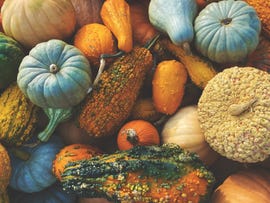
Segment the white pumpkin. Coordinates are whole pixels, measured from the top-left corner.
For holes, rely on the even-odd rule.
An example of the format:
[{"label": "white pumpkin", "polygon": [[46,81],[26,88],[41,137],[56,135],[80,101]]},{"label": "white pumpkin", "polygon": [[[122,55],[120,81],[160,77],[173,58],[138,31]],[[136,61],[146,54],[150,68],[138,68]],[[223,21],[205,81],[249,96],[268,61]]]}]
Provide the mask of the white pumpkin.
[{"label": "white pumpkin", "polygon": [[200,125],[198,118],[197,112],[197,108],[198,107],[195,105],[180,108],[176,113],[167,120],[162,129],[161,135],[163,143],[175,143],[184,149],[197,153],[202,161],[207,165],[211,165],[218,157],[218,154],[214,151],[213,151],[205,140]]}]

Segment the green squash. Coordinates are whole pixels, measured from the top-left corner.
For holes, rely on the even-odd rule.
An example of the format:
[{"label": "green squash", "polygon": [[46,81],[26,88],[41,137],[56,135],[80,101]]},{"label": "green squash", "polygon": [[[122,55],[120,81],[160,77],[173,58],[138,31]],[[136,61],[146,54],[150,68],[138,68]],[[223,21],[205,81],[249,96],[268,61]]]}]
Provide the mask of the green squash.
[{"label": "green squash", "polygon": [[68,108],[76,105],[84,99],[92,83],[91,78],[92,75],[89,62],[88,61],[81,51],[72,45],[68,44],[61,40],[54,39],[37,44],[34,48],[30,50],[29,55],[25,56],[20,64],[17,79],[17,83],[24,94],[35,104],[43,108]]},{"label": "green squash", "polygon": [[259,42],[259,37],[261,29],[261,23],[254,8],[249,5],[244,1],[239,1],[230,0],[224,1],[214,2],[205,7],[196,18],[194,23],[195,37],[194,43],[196,48],[201,54],[218,63],[231,63],[242,62],[247,56],[249,54],[255,50]]},{"label": "green squash", "polygon": [[0,32],[0,91],[3,90],[8,87],[9,84],[16,80],[17,75],[19,66],[22,60],[25,55],[23,50],[20,44],[12,38],[8,36],[7,37],[4,33]]},{"label": "green squash", "polygon": [[193,22],[197,14],[198,8],[196,0],[151,0],[149,6],[148,12],[150,21],[153,26],[157,29],[163,32],[168,35],[171,40],[174,44],[183,46],[189,48],[188,44],[193,40],[194,34]]}]

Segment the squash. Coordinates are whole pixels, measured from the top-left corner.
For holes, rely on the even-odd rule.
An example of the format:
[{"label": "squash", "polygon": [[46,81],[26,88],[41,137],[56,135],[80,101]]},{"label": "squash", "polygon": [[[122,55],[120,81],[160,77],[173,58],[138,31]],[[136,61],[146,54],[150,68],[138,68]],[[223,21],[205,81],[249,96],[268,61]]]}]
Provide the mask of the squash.
[{"label": "squash", "polygon": [[133,106],[140,92],[146,74],[151,68],[153,64],[153,57],[149,49],[142,47],[136,47],[130,52],[116,59],[101,75],[97,84],[93,86],[93,90],[87,96],[82,103],[78,111],[77,121],[78,121],[80,128],[84,129],[90,136],[101,137],[112,135],[117,132],[125,121],[129,116]]},{"label": "squash", "polygon": [[189,52],[189,43],[192,42],[194,35],[193,22],[197,13],[197,9],[198,11],[196,0],[169,0],[171,1],[163,0],[151,0],[150,2],[148,11],[149,15],[149,19],[151,23],[155,28],[168,35],[171,41],[176,45],[184,47],[187,53]]},{"label": "squash", "polygon": [[119,131],[117,137],[117,143],[118,149],[122,150],[126,150],[130,149],[135,146],[140,145],[144,146],[155,145],[160,145],[160,140],[159,133],[157,129],[154,125],[147,121],[141,120],[131,120],[124,124]]},{"label": "squash", "polygon": [[59,181],[61,178],[61,174],[63,173],[65,165],[70,162],[80,160],[87,159],[92,157],[96,155],[98,155],[102,153],[99,149],[90,145],[84,144],[70,144],[72,145],[67,145],[60,150],[59,153],[57,153],[55,158],[53,162],[52,169],[53,174],[54,174]]},{"label": "squash", "polygon": [[47,142],[39,143],[35,138],[23,146],[16,148],[12,148],[8,149],[9,154],[11,162],[12,171],[9,186],[13,189],[28,193],[38,192],[52,185],[56,182],[56,178],[52,172],[52,165],[56,155],[64,146],[64,145],[61,139],[55,135],[50,138]]},{"label": "squash", "polygon": [[104,198],[78,198],[78,203],[113,203],[111,202],[110,202]]},{"label": "squash", "polygon": [[[10,180],[11,174],[11,167],[10,158],[7,151],[6,147],[4,146],[0,143],[0,194],[5,193],[6,190]],[[1,199],[0,202],[2,202]]]},{"label": "squash", "polygon": [[128,3],[124,0],[105,0],[102,6],[100,11],[100,15],[105,26],[107,26],[112,32],[116,38],[117,39],[117,43],[118,49],[125,52],[129,52],[132,50],[133,46],[132,28],[131,21],[130,7]]},{"label": "squash", "polygon": [[112,33],[111,32],[105,25],[96,23],[90,23],[92,24],[87,24],[83,26],[75,33],[74,40],[74,46],[81,50],[87,58],[89,61],[91,66],[96,67],[98,67],[100,63],[100,58],[102,54],[112,54],[116,53],[117,48],[115,39]]},{"label": "squash", "polygon": [[181,108],[172,116],[166,121],[162,129],[161,134],[162,143],[173,143],[177,144],[182,148],[198,154],[200,158],[205,164],[209,166],[213,164],[217,159],[218,155],[209,145],[205,140],[198,118],[197,109],[197,105],[190,105]]},{"label": "squash", "polygon": [[[159,33],[149,21],[148,10],[149,3],[145,5],[142,2],[138,1],[132,1],[129,3],[130,7],[131,22],[132,30],[133,40],[135,44],[142,45],[146,44],[149,41],[153,38]],[[147,1],[142,0],[146,3]]]},{"label": "squash", "polygon": [[211,172],[200,161],[197,155],[184,150],[175,144],[166,144],[159,146],[135,146],[129,150],[117,151],[111,154],[105,154],[88,159],[70,163],[66,166],[62,176],[61,182],[65,190],[80,197],[102,197],[114,202],[169,202],[173,203],[186,202],[191,202],[198,203],[202,201],[207,201],[215,180]]},{"label": "squash", "polygon": [[247,67],[248,66],[254,67],[265,71],[269,73],[270,73],[270,40],[263,36],[261,36],[260,39],[260,41],[257,47],[252,53],[248,55],[246,63]]},{"label": "squash", "polygon": [[19,66],[25,54],[20,44],[15,40],[1,32],[0,33],[0,90],[2,89],[3,90],[9,86],[12,82],[16,81],[16,79],[18,71]]},{"label": "squash", "polygon": [[165,60],[157,64],[153,77],[152,84],[152,93],[153,103],[158,112],[170,115],[174,114],[180,105],[182,101],[184,93],[186,83],[188,75],[186,69],[183,64],[178,61],[174,60]]},{"label": "squash", "polygon": [[23,45],[25,48],[29,49],[33,48],[36,44],[52,39],[68,40],[72,35],[74,31],[75,27],[76,21],[75,11],[72,4],[70,0],[55,0],[47,1],[35,0],[21,1],[13,0],[5,1],[1,9],[2,19],[2,24],[5,34],[13,38]]},{"label": "squash", "polygon": [[0,196],[0,203],[10,203],[10,199],[7,191],[5,191],[1,193]]},{"label": "squash", "polygon": [[48,187],[43,190],[38,192],[28,193],[11,189],[10,191],[9,189],[10,201],[13,203],[27,203],[31,202],[36,203],[49,203],[47,202],[54,203],[75,203],[76,201],[76,196],[68,194],[62,189],[61,185],[58,182]]},{"label": "squash", "polygon": [[254,8],[249,5],[244,1],[239,1],[230,0],[226,1],[213,2],[203,9],[196,18],[194,24],[195,35],[194,42],[196,49],[203,55],[207,57],[211,60],[218,63],[235,63],[243,61],[247,56],[249,54],[255,50],[259,42],[259,37],[261,29],[261,24],[258,16]]},{"label": "squash", "polygon": [[80,29],[83,26],[87,24],[96,23],[102,23],[102,20],[100,16],[100,10],[104,0],[71,0],[71,2],[75,10],[76,22],[76,30]]},{"label": "squash", "polygon": [[37,128],[38,118],[39,113],[41,109],[37,106],[32,103],[21,91],[18,86],[15,82],[11,83],[6,90],[0,95],[0,113],[1,111],[0,118],[0,141],[4,144],[10,146],[20,146],[32,137],[34,132]]},{"label": "squash", "polygon": [[51,39],[51,40],[37,44],[34,48],[32,48],[28,55],[24,57],[20,65],[17,80],[18,85],[24,94],[35,104],[43,108],[68,108],[76,105],[83,100],[87,93],[87,92],[91,85],[92,74],[90,65],[87,59],[79,49],[61,40]]},{"label": "squash", "polygon": [[229,176],[225,180],[214,192],[211,199],[211,203],[237,203],[241,202],[250,203],[258,202],[263,203],[268,203],[270,198],[270,172],[259,168],[250,168],[245,170],[241,170]]}]

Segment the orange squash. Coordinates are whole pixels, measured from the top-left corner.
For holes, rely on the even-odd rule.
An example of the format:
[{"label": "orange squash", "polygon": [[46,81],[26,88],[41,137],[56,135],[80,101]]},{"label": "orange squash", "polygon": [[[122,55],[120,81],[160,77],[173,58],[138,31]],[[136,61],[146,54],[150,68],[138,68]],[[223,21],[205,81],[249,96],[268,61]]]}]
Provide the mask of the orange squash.
[{"label": "orange squash", "polygon": [[159,112],[170,115],[176,112],[181,103],[184,93],[185,86],[187,79],[187,72],[183,64],[178,61],[174,60],[164,60],[158,64],[153,76],[152,85],[153,92],[152,94],[154,105]]},{"label": "orange squash", "polygon": [[110,29],[116,38],[118,42],[118,48],[122,51],[129,52],[132,50],[133,46],[132,28],[131,23],[130,7],[128,3],[124,0],[105,0],[101,8],[100,15],[104,24],[105,25]]},{"label": "orange squash", "polygon": [[82,27],[75,33],[74,40],[74,46],[81,50],[85,55],[89,61],[92,66],[96,67],[98,66],[100,62],[100,58],[101,54],[112,54],[116,52],[117,46],[116,48],[116,43],[113,35],[111,32],[105,25],[97,23],[90,23],[92,24],[87,24]]},{"label": "orange squash", "polygon": [[147,7],[140,2],[138,1],[133,1],[129,4],[130,6],[131,21],[133,37],[134,43],[141,45],[143,45],[145,44],[152,39],[158,34],[158,32],[150,22],[149,20],[148,11],[148,7]]},{"label": "orange squash", "polygon": [[60,151],[56,156],[55,160],[53,162],[53,166],[52,171],[58,180],[61,180],[61,175],[63,172],[66,164],[70,162],[80,160],[92,158],[94,156],[99,155],[103,152],[97,148],[90,145],[82,144],[70,144],[72,145],[67,145],[63,148]]},{"label": "orange squash", "polygon": [[145,146],[154,145],[158,145],[160,144],[160,140],[159,133],[155,126],[150,123],[150,122],[142,120],[132,120],[123,125],[119,132],[118,131],[117,142],[118,148],[121,150],[127,150],[132,148],[137,145]]}]

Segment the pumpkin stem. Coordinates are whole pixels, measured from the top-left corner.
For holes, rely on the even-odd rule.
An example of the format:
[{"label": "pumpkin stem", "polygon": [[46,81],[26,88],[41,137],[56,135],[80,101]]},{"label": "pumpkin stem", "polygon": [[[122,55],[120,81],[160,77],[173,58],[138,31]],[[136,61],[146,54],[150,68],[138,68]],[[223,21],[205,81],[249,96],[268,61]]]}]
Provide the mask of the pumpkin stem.
[{"label": "pumpkin stem", "polygon": [[98,82],[103,71],[105,67],[106,62],[104,58],[102,56],[100,60],[100,65],[98,71],[98,72],[93,83],[93,86],[95,86]]},{"label": "pumpkin stem", "polygon": [[51,64],[49,67],[50,72],[53,73],[57,73],[59,70],[58,66],[55,64]]},{"label": "pumpkin stem", "polygon": [[191,49],[189,43],[188,42],[184,42],[182,45],[182,47],[186,55],[190,55],[188,56],[192,55]]},{"label": "pumpkin stem", "polygon": [[144,45],[144,48],[149,49],[151,49],[153,47],[160,37],[160,34],[158,34],[154,37]]},{"label": "pumpkin stem", "polygon": [[12,148],[11,149],[11,153],[16,157],[24,161],[26,161],[30,159],[31,155],[30,153],[24,150],[14,147]]},{"label": "pumpkin stem", "polygon": [[252,106],[257,100],[258,99],[254,98],[250,100],[249,101],[238,104],[233,104],[229,106],[228,110],[230,114],[230,115],[235,116],[237,116],[241,114]]},{"label": "pumpkin stem", "polygon": [[59,123],[60,123],[68,119],[72,116],[72,108],[65,109],[59,108],[45,108],[44,111],[48,117],[49,118],[49,122],[45,129],[41,132],[38,135],[38,139],[43,142],[49,141],[48,140],[55,130]]},{"label": "pumpkin stem", "polygon": [[224,18],[226,19],[222,19],[221,22],[222,25],[228,25],[232,22],[232,18]]},{"label": "pumpkin stem", "polygon": [[133,129],[127,129],[126,132],[127,136],[127,140],[133,145],[137,145],[139,141],[138,138],[136,131]]},{"label": "pumpkin stem", "polygon": [[153,123],[154,125],[154,126],[158,127],[162,125],[167,121],[170,116],[168,115],[163,115],[161,118]]},{"label": "pumpkin stem", "polygon": [[124,51],[120,51],[114,54],[101,54],[100,56],[101,60],[103,58],[116,58],[121,56],[126,53]]}]

